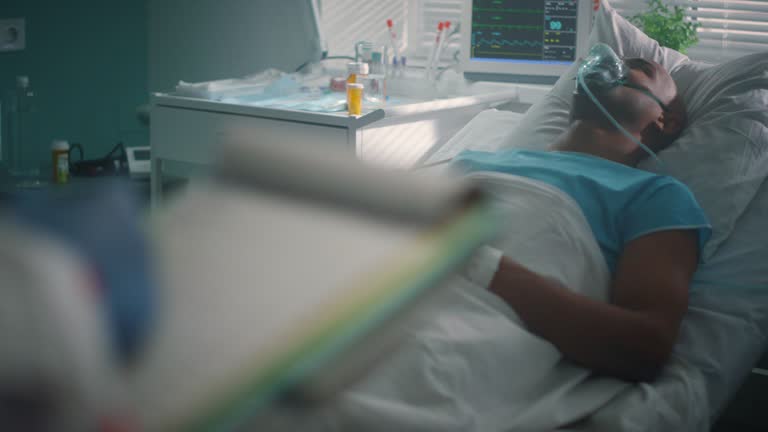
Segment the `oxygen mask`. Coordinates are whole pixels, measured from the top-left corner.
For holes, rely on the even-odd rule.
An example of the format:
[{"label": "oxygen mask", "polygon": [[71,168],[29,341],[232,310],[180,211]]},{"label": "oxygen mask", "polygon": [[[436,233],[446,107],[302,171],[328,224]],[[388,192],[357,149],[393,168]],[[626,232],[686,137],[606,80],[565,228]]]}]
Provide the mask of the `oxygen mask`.
[{"label": "oxygen mask", "polygon": [[626,83],[629,72],[629,68],[625,64],[608,45],[602,43],[598,43],[591,48],[587,57],[579,67],[578,72],[580,78],[579,82],[585,86],[577,85],[577,93],[583,94],[584,87],[587,87],[594,92],[598,92],[606,91]]},{"label": "oxygen mask", "polygon": [[612,116],[595,95],[606,92],[616,87],[621,86],[632,88],[640,91],[655,100],[665,112],[669,108],[646,88],[632,83],[628,81],[630,68],[613,50],[610,46],[599,42],[591,48],[587,56],[578,69],[577,76],[576,93],[588,96],[591,100],[616,128],[632,141],[649,154],[663,169],[664,165],[654,152],[630,133]]}]

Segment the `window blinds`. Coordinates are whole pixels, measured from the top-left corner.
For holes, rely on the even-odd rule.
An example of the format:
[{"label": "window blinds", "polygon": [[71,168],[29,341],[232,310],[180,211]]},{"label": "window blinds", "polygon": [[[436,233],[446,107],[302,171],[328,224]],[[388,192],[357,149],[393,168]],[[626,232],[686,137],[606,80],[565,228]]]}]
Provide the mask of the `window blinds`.
[{"label": "window blinds", "polygon": [[[665,4],[672,6],[676,5],[684,8],[689,19],[697,21],[700,25],[698,32],[699,40],[698,44],[688,49],[688,55],[694,59],[716,63],[744,55],[768,50],[768,0],[665,0]],[[418,64],[425,60],[434,41],[438,22],[448,20],[456,24],[460,19],[463,0],[408,0],[409,15],[413,18],[409,24],[409,45],[412,64]],[[626,17],[630,17],[648,8],[646,0],[612,0],[611,5]],[[442,61],[446,63],[458,48],[458,37],[454,37],[453,43],[444,50]]]},{"label": "window blinds", "polygon": [[[409,15],[413,18],[409,23],[409,65],[424,65],[435,41],[438,23],[442,21],[451,21],[451,31],[457,26],[461,18],[463,0],[409,0]],[[459,38],[458,33],[446,43],[440,60],[443,65],[448,64],[452,59],[453,55],[459,48]]]},{"label": "window blinds", "polygon": [[[666,0],[664,4],[684,7],[689,18],[701,24],[698,30],[699,43],[688,50],[688,55],[694,59],[715,62],[719,62],[752,53],[768,50],[768,0]],[[644,10],[646,6],[646,0],[615,0],[610,3],[625,17],[629,17]]]},{"label": "window blinds", "polygon": [[358,0],[322,0],[320,4],[321,8],[321,22],[328,46],[329,55],[354,55],[354,44],[358,41],[368,41],[377,44],[389,44],[389,35],[386,25],[386,19],[392,19],[395,24],[397,35],[400,40],[401,50],[405,48],[404,30],[408,28],[407,21],[408,14],[407,5],[408,0],[382,0],[362,2]]}]

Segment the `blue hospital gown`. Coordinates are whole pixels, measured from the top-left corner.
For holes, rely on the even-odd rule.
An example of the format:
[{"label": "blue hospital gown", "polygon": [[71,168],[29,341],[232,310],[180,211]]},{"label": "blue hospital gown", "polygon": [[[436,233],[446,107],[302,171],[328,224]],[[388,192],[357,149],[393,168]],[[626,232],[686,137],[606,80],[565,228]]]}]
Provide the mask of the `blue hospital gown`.
[{"label": "blue hospital gown", "polygon": [[493,153],[473,151],[461,152],[454,161],[454,165],[464,172],[489,171],[512,174],[548,183],[569,195],[578,203],[589,224],[611,272],[615,273],[618,260],[626,244],[637,238],[650,233],[673,229],[696,230],[698,234],[699,256],[711,233],[711,226],[704,212],[686,186],[674,178],[644,171],[601,158],[585,154],[572,152],[549,152],[512,149]]}]

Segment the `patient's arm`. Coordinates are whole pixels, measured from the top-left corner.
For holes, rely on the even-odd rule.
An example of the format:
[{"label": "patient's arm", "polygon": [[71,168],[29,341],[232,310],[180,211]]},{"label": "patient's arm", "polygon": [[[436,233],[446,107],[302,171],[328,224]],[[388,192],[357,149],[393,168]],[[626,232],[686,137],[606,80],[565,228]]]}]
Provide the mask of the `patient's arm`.
[{"label": "patient's arm", "polygon": [[677,337],[680,324],[687,307],[689,283],[697,264],[698,251],[695,231],[671,230],[645,235],[627,244],[619,261],[612,287],[612,300],[610,304],[596,301],[568,290],[551,280],[530,271],[513,261],[513,257],[503,257],[489,289],[505,300],[518,314],[531,331],[554,344],[566,357],[595,371],[634,381],[651,380],[658,374],[670,354]]}]

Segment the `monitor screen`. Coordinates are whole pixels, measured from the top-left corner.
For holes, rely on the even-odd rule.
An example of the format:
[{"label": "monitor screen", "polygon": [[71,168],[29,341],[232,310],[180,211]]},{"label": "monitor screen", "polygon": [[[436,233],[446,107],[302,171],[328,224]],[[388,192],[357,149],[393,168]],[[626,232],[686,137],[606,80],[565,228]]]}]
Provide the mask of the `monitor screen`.
[{"label": "monitor screen", "polygon": [[553,81],[583,53],[591,21],[590,6],[593,0],[469,0],[464,3],[465,10],[461,28],[469,30],[463,40],[462,47],[463,64],[465,72],[471,75],[479,73],[507,75],[524,81],[524,77],[538,77],[541,82]]},{"label": "monitor screen", "polygon": [[473,3],[471,58],[492,61],[521,62],[564,62],[569,63],[574,60],[576,45],[577,11],[577,1],[537,0],[478,0]]}]

